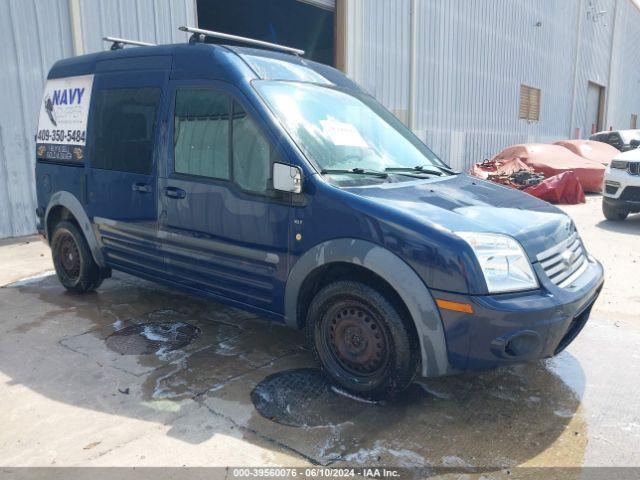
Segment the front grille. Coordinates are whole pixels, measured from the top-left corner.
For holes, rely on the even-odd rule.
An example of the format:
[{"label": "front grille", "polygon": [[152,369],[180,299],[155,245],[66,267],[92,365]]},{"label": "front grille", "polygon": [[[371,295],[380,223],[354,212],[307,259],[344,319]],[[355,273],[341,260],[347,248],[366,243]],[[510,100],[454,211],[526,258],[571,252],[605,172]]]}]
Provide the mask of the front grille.
[{"label": "front grille", "polygon": [[549,279],[556,285],[563,288],[570,285],[586,270],[588,263],[585,250],[578,234],[575,230],[568,238],[557,245],[537,255],[538,261]]},{"label": "front grille", "polygon": [[622,200],[640,202],[640,187],[634,186],[627,186],[623,191],[619,198]]}]

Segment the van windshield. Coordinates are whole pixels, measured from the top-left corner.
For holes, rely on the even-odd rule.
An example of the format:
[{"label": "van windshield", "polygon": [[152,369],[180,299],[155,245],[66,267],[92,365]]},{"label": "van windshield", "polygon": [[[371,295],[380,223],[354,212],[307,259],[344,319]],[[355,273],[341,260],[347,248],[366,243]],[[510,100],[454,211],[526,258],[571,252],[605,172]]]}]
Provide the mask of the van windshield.
[{"label": "van windshield", "polygon": [[390,172],[401,170],[437,171],[439,175],[451,172],[442,161],[413,135],[411,131],[373,99],[363,95],[357,96],[329,87],[306,83],[279,81],[255,81],[254,85],[297,144],[314,163],[325,173],[345,172]]}]

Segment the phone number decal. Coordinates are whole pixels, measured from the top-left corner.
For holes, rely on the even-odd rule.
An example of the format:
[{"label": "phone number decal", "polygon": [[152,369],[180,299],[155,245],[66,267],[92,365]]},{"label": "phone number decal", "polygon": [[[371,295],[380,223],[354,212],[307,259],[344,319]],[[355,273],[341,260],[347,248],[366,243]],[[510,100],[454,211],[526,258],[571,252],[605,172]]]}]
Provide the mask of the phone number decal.
[{"label": "phone number decal", "polygon": [[37,141],[44,143],[48,142],[57,143],[84,144],[86,139],[86,131],[83,130],[42,129],[37,132]]}]

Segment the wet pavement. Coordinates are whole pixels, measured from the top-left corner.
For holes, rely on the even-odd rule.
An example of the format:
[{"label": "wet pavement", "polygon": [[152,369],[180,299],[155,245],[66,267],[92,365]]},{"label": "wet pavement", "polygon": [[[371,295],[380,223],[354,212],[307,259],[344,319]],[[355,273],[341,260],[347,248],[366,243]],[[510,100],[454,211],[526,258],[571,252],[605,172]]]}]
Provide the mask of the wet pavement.
[{"label": "wet pavement", "polygon": [[[595,211],[600,206],[589,198],[587,204],[570,209],[591,252],[605,264],[608,281],[585,329],[571,346],[554,359],[487,372],[419,381],[394,401],[374,403],[348,396],[327,382],[315,367],[301,333],[265,321],[254,315],[117,273],[94,294],[79,296],[66,293],[51,272],[45,272],[0,289],[0,466],[156,466],[371,465],[500,469],[503,477],[515,466],[640,466],[640,398],[637,385],[640,374],[640,313],[636,267],[640,257],[635,247],[640,229],[640,218],[621,225],[603,224]],[[37,245],[0,247],[0,265],[9,266],[19,251],[41,258]],[[19,275],[23,259],[15,267],[0,268],[0,284],[41,272],[43,267]],[[580,470],[571,470],[565,478],[579,478]]]},{"label": "wet pavement", "polygon": [[[328,383],[315,368],[301,333],[262,321],[258,317],[209,301],[185,295],[118,273],[95,294],[80,296],[65,293],[52,274],[0,289],[4,333],[0,345],[0,372],[15,384],[20,384],[54,401],[120,416],[129,416],[172,426],[172,435],[194,444],[211,440],[218,432],[201,424],[189,426],[189,408],[225,422],[225,429],[234,429],[243,441],[296,456],[303,462],[322,465],[382,465],[510,468],[518,465],[575,466],[594,463],[634,465],[640,463],[635,446],[640,439],[638,399],[627,396],[634,392],[640,363],[640,332],[637,327],[621,330],[599,321],[596,314],[576,343],[555,359],[488,372],[420,381],[394,401],[374,403],[347,396]],[[51,349],[63,349],[64,363],[73,362],[73,366],[51,375],[39,368]],[[91,382],[102,382],[105,377],[117,380],[109,387],[89,396],[79,394]],[[99,366],[93,378],[85,378],[82,365]],[[24,361],[16,362],[13,355],[20,351]],[[631,357],[621,358],[621,350]]]}]

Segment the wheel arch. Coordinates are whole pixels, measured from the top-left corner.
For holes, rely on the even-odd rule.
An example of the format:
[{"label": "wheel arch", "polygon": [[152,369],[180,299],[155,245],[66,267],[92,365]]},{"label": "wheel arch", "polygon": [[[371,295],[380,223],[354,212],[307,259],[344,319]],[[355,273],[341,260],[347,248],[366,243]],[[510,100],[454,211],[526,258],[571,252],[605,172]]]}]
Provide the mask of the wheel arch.
[{"label": "wheel arch", "polygon": [[308,295],[309,283],[332,267],[338,265],[352,265],[356,271],[367,271],[393,289],[410,316],[418,336],[421,353],[423,376],[438,376],[451,373],[447,352],[443,326],[439,311],[426,285],[406,262],[385,248],[365,240],[355,239],[338,239],[325,242],[315,246],[302,255],[293,266],[288,278],[285,290],[285,320],[288,325],[300,328],[307,320],[300,313],[306,311],[306,304],[311,300],[304,295]]},{"label": "wheel arch", "polygon": [[50,241],[53,228],[56,221],[68,219],[73,220],[79,227],[83,233],[88,244],[95,262],[101,267],[106,267],[98,239],[83,206],[80,202],[72,193],[65,191],[59,191],[52,195],[46,210],[44,218],[45,231],[48,243]]}]

